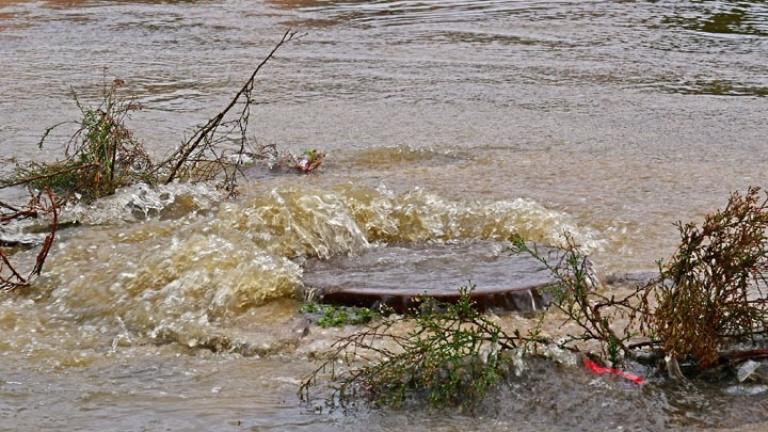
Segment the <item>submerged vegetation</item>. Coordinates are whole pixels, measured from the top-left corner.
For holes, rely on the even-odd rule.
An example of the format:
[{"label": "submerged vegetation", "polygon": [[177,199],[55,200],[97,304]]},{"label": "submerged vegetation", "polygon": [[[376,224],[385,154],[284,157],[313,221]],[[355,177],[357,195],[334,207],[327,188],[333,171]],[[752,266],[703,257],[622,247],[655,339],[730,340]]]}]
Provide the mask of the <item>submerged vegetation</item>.
[{"label": "submerged vegetation", "polygon": [[380,312],[373,309],[361,307],[352,307],[321,304],[310,302],[302,305],[300,312],[307,314],[313,317],[316,324],[323,328],[338,327],[349,325],[361,325],[370,323],[375,319],[381,316]]},{"label": "submerged vegetation", "polygon": [[[508,375],[525,355],[537,355],[553,347],[582,354],[590,369],[624,376],[639,384],[642,380],[620,371],[595,365],[590,358],[613,367],[621,367],[629,359],[656,366],[673,378],[685,378],[716,367],[735,368],[746,360],[768,356],[768,350],[764,347],[768,318],[765,275],[768,270],[768,196],[751,187],[745,194],[733,193],[725,208],[707,216],[702,224],[677,224],[682,242],[668,261],[659,261],[659,276],[621,296],[605,293],[592,273],[588,259],[571,240],[558,254],[556,264],[520,239],[515,239],[517,250],[531,254],[549,268],[559,283],[551,288],[553,297],[549,312],[542,314],[538,325],[524,333],[518,330],[507,332],[478,312],[465,289],[457,304],[438,304],[428,301],[410,316],[388,318],[336,342],[326,359],[301,385],[300,394],[307,401],[313,386],[330,386],[329,402],[347,405],[359,399],[376,404],[399,406],[410,399],[427,401],[432,406],[471,405],[482,399],[488,389]],[[556,340],[540,331],[542,320],[555,311],[568,324],[574,325],[582,331]],[[404,334],[392,329],[407,321],[414,329]]]}]

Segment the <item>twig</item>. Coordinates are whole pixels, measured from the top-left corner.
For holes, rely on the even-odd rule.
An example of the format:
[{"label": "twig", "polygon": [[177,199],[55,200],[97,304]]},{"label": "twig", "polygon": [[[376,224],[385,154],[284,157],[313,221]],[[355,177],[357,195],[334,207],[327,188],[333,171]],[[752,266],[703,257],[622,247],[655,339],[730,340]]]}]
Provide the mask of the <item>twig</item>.
[{"label": "twig", "polygon": [[[213,142],[213,137],[219,127],[227,114],[237,103],[244,94],[250,101],[250,92],[253,88],[254,83],[256,76],[261,69],[274,55],[281,46],[292,39],[296,32],[287,30],[279,41],[268,54],[257,66],[249,78],[224,109],[215,116],[208,120],[206,124],[195,132],[175,153],[165,161],[157,166],[158,168],[169,164],[174,164],[165,181],[166,184],[173,182],[178,176],[179,172],[192,155],[202,144]],[[241,149],[244,144],[241,141]],[[216,158],[220,161],[222,158]]]},{"label": "twig", "polygon": [[29,275],[38,275],[41,273],[43,266],[53,244],[58,227],[58,210],[55,197],[51,191],[47,188],[46,192],[51,203],[49,210],[52,216],[52,221],[50,227],[50,232],[46,236],[40,251],[36,257],[36,261],[35,266]]},{"label": "twig", "polygon": [[0,201],[0,207],[10,210],[14,212],[18,212],[19,210],[19,208],[10,204]]},{"label": "twig", "polygon": [[28,286],[30,279],[34,276],[38,275],[42,272],[43,266],[54,242],[56,234],[59,224],[58,220],[59,206],[55,196],[51,190],[46,188],[45,192],[48,198],[49,206],[44,206],[39,194],[37,196],[32,195],[27,209],[21,210],[12,215],[15,219],[20,219],[25,218],[27,214],[36,214],[41,211],[50,214],[52,218],[49,232],[46,236],[39,252],[36,257],[35,264],[33,268],[26,277],[19,272],[12,263],[7,255],[0,250],[0,271],[6,269],[11,274],[7,276],[0,275],[0,291],[12,290]]}]

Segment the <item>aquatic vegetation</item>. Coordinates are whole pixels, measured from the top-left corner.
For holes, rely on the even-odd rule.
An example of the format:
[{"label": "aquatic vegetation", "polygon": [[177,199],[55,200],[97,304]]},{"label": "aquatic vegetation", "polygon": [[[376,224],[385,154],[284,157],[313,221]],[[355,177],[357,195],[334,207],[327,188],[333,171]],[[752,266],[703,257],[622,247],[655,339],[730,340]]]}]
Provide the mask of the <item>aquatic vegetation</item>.
[{"label": "aquatic vegetation", "polygon": [[304,303],[299,310],[303,313],[316,316],[316,324],[323,328],[336,327],[341,327],[347,325],[362,325],[370,323],[375,319],[381,316],[380,312],[373,309],[361,307],[348,307],[314,303]]}]

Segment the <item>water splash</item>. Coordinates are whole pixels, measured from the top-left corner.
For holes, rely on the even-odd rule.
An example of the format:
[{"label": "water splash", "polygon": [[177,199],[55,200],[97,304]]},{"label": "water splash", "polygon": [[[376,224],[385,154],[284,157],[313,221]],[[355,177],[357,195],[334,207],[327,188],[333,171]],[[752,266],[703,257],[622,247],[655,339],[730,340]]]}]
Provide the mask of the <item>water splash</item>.
[{"label": "water splash", "polygon": [[210,209],[223,198],[221,192],[204,183],[191,184],[187,183],[178,183],[153,187],[143,183],[139,183],[118,190],[114,195],[100,199],[92,203],[77,203],[69,205],[63,209],[61,218],[66,221],[75,221],[88,225],[127,223],[141,221],[149,219],[171,219],[180,217],[192,212]]},{"label": "water splash", "polygon": [[[560,244],[569,234],[587,249],[600,246],[593,231],[577,227],[566,213],[550,210],[531,200],[519,199],[486,203],[455,201],[418,189],[399,194],[387,190],[344,185],[328,189],[285,187],[266,192],[251,192],[236,201],[223,201],[204,214],[201,209],[173,219],[160,218],[163,208],[146,206],[159,212],[134,224],[117,223],[79,228],[71,238],[58,244],[45,273],[34,285],[35,296],[55,318],[103,329],[103,334],[125,341],[135,336],[165,341],[227,340],[225,347],[240,346],[229,335],[238,327],[232,323],[254,308],[280,298],[297,297],[302,288],[302,262],[305,257],[329,258],[336,255],[360,253],[372,245],[480,240],[503,240],[516,233],[540,243]],[[116,211],[143,203],[167,203],[180,198],[157,198],[166,192],[139,186],[119,196],[91,207],[92,221],[120,221]]]}]

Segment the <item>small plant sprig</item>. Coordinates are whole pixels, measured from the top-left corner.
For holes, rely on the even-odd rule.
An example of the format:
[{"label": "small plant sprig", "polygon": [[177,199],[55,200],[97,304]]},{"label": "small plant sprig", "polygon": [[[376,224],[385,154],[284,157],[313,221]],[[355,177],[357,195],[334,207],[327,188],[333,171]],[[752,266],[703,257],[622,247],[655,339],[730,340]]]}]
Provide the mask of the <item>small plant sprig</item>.
[{"label": "small plant sprig", "polygon": [[643,334],[648,325],[642,320],[646,311],[648,287],[643,286],[638,287],[627,295],[619,297],[601,292],[602,285],[593,270],[589,259],[571,237],[566,235],[566,246],[543,255],[536,245],[529,245],[521,237],[514,237],[512,241],[514,245],[513,251],[517,253],[528,253],[549,270],[558,283],[549,286],[549,293],[553,296],[549,306],[556,308],[566,316],[563,325],[571,323],[576,324],[583,331],[579,334],[569,335],[560,341],[562,347],[575,347],[580,342],[596,342],[600,344],[602,357],[613,365],[619,365],[625,356],[633,356],[629,341]]},{"label": "small plant sprig", "polygon": [[323,305],[316,303],[305,303],[300,307],[300,312],[317,316],[316,321],[317,325],[323,328],[340,327],[347,325],[359,325],[368,324],[380,316],[379,312],[369,308],[328,305]]}]

